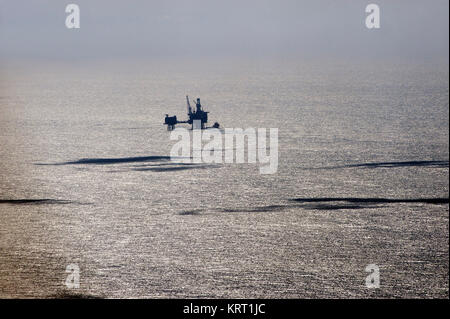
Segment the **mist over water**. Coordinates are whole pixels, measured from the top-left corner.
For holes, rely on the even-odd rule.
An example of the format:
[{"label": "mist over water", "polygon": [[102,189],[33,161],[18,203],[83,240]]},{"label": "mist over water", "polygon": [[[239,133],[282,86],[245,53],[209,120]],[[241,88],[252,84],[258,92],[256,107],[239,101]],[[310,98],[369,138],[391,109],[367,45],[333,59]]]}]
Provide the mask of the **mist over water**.
[{"label": "mist over water", "polygon": [[224,58],[245,58],[252,60],[268,57],[283,58],[316,58],[327,59],[344,58],[353,60],[387,58],[435,61],[439,59],[448,60],[448,21],[449,3],[445,0],[434,0],[430,2],[419,0],[379,0],[375,2],[381,9],[381,28],[376,30],[367,29],[364,22],[367,15],[364,8],[371,2],[348,0],[337,1],[329,0],[310,1],[294,0],[230,0],[226,1],[192,0],[150,1],[136,0],[131,3],[118,0],[80,0],[74,1],[80,8],[80,29],[67,29],[64,24],[66,17],[65,8],[67,4],[52,0],[29,1],[23,0],[0,0],[0,58],[5,59],[28,59],[49,61],[82,62],[121,59],[150,61],[167,58],[180,59],[188,57],[193,59]]},{"label": "mist over water", "polygon": [[[0,221],[0,297],[276,297],[448,297],[448,179],[449,175],[448,120],[448,64],[378,62],[361,64],[348,62],[306,63],[291,61],[190,61],[186,63],[119,63],[85,67],[53,64],[3,69],[0,93]],[[185,94],[201,98],[211,122],[218,121],[222,127],[277,127],[279,131],[279,171],[272,175],[261,175],[257,164],[186,165],[171,162],[169,156],[173,143],[163,123],[165,113],[185,118]],[[81,269],[80,289],[70,290],[64,286],[66,265],[76,263]],[[381,273],[381,288],[373,290],[365,288],[365,266],[377,263]]]}]

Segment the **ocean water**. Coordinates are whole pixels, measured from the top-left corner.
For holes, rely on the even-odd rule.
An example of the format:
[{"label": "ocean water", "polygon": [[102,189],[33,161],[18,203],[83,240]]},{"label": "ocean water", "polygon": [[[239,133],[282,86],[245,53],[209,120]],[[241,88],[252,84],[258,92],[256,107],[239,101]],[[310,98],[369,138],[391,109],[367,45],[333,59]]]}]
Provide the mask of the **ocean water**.
[{"label": "ocean water", "polygon": [[[449,88],[447,63],[378,62],[374,63],[340,62],[270,62],[256,60],[219,62],[205,61],[174,63],[46,64],[2,66],[0,85],[0,297],[204,298],[344,298],[409,297],[432,298],[449,296]],[[186,112],[185,94],[193,98],[200,97],[212,123],[217,121],[224,127],[279,128],[279,165],[276,174],[260,175],[259,164],[184,165],[170,162],[171,136],[162,124],[166,113],[183,118]],[[66,288],[66,267],[71,263],[80,267],[80,288]],[[366,288],[366,267],[374,263],[380,268],[380,288]]]}]

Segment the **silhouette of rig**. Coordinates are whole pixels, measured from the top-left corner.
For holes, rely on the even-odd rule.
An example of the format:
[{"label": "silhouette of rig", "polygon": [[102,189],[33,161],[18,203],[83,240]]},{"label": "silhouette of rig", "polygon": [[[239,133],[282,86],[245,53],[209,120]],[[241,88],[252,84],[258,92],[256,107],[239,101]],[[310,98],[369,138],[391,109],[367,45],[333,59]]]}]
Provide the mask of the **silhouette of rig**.
[{"label": "silhouette of rig", "polygon": [[[187,123],[191,125],[192,129],[207,129],[206,124],[208,121],[208,112],[203,110],[200,102],[200,98],[196,98],[196,107],[194,111],[190,104],[188,95],[186,96],[188,116],[188,120],[184,121],[179,121],[176,116],[170,116],[166,114],[164,123],[167,127],[168,130],[173,130],[176,124]],[[219,123],[215,122],[212,128],[219,128]]]}]

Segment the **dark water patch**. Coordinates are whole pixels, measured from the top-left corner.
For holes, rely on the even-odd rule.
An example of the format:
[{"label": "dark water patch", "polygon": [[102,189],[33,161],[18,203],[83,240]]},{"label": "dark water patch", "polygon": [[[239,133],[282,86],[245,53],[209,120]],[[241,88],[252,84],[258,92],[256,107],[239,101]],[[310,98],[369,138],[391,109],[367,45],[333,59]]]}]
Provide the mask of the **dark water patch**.
[{"label": "dark water patch", "polygon": [[141,162],[160,161],[166,161],[170,160],[170,156],[146,156],[142,157],[135,157],[113,158],[86,158],[75,161],[71,161],[63,163],[61,163],[67,165],[74,164],[86,164],[103,165],[123,163]]},{"label": "dark water patch", "polygon": [[163,166],[149,167],[135,168],[132,170],[139,171],[145,171],[160,172],[179,171],[193,169],[201,169],[214,168],[219,167],[216,165],[183,165],[179,166],[169,166],[171,167]]},{"label": "dark water patch", "polygon": [[193,210],[185,210],[178,213],[180,215],[198,215],[204,210],[199,209],[195,209]]},{"label": "dark water patch", "polygon": [[133,170],[138,171],[146,171],[159,172],[178,171],[191,169],[196,167],[154,167],[152,168],[137,168]]},{"label": "dark water patch", "polygon": [[191,166],[200,165],[196,163],[189,163],[175,162],[171,161],[169,162],[158,163],[146,164],[142,164],[130,165],[130,166],[139,168],[146,167],[154,167],[171,166],[175,166],[173,165],[182,166]]},{"label": "dark water patch", "polygon": [[141,157],[134,157],[112,158],[85,158],[73,161],[69,161],[60,163],[35,163],[35,165],[75,165],[79,164],[94,165],[101,165],[118,164],[122,163],[145,162],[149,162],[168,161],[172,160],[170,156],[145,156]]},{"label": "dark water patch", "polygon": [[353,168],[387,168],[410,167],[426,167],[449,168],[449,161],[447,160],[445,161],[410,161],[388,162],[378,162],[366,163],[352,164],[337,166],[324,167],[306,168],[302,169],[330,169]]},{"label": "dark water patch", "polygon": [[350,209],[348,210],[357,209],[371,209],[383,207],[384,206],[372,205],[341,205],[321,204],[308,204],[304,205],[300,205],[297,207],[301,207],[306,209],[325,210],[335,210]]},{"label": "dark water patch", "polygon": [[366,205],[348,205],[314,204],[289,204],[285,205],[275,205],[261,206],[246,208],[226,208],[216,209],[220,212],[233,213],[253,213],[276,212],[280,212],[284,211],[288,209],[297,208],[324,210],[356,209],[375,208],[380,208],[380,206]]},{"label": "dark water patch", "polygon": [[270,205],[266,206],[249,207],[233,208],[224,208],[218,209],[218,211],[223,212],[231,213],[238,212],[246,212],[250,213],[255,212],[267,212],[278,211],[282,211],[291,207],[295,207],[295,205]]},{"label": "dark water patch", "polygon": [[335,202],[344,202],[360,204],[369,204],[392,203],[415,203],[438,204],[444,204],[449,203],[449,198],[420,198],[404,199],[382,198],[359,198],[353,197],[331,198],[325,197],[323,198],[295,198],[290,200],[293,201],[302,203]]},{"label": "dark water patch", "polygon": [[449,167],[449,162],[448,160],[446,161],[414,161],[392,162],[386,162],[368,163],[356,164],[346,165],[343,167],[359,167],[376,168],[383,167],[381,168],[402,167],[411,167],[415,166],[424,167]]},{"label": "dark water patch", "polygon": [[32,205],[53,204],[67,204],[72,203],[74,202],[66,200],[48,199],[0,199],[0,204],[24,205]]},{"label": "dark water patch", "polygon": [[[449,203],[449,198],[422,198],[402,199],[380,198],[362,198],[350,197],[334,198],[325,197],[321,198],[298,198],[290,199],[291,204],[271,205],[264,206],[246,207],[218,208],[212,210],[217,212],[228,213],[253,213],[276,212],[281,212],[288,209],[299,208],[311,210],[350,210],[373,209],[379,209],[387,206],[381,204],[398,203],[414,203],[437,204],[444,204]],[[204,210],[198,209],[194,210],[188,210],[180,212],[179,215],[195,215],[200,213]]]},{"label": "dark water patch", "polygon": [[53,295],[49,296],[50,299],[104,299],[104,297],[98,296],[93,295],[85,293],[79,293],[69,292],[63,291],[65,292],[59,292]]}]

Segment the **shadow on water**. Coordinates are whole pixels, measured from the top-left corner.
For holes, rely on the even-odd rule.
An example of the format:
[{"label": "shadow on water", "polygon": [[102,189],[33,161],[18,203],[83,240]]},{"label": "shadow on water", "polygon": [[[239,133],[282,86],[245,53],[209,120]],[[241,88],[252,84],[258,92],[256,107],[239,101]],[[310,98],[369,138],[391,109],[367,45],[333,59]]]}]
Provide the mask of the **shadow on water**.
[{"label": "shadow on water", "polygon": [[171,166],[169,167],[165,166],[145,167],[139,168],[135,168],[132,170],[139,171],[145,171],[160,172],[179,171],[193,169],[198,169],[215,168],[220,166],[214,165],[183,165],[177,164],[181,166]]},{"label": "shadow on water", "polygon": [[410,161],[388,162],[380,162],[366,163],[352,164],[337,166],[324,167],[306,168],[302,169],[329,169],[352,168],[359,168],[357,167],[366,168],[387,168],[410,167],[428,167],[449,168],[449,161],[447,160],[445,161]]},{"label": "shadow on water", "polygon": [[[35,163],[35,165],[105,165],[118,164],[139,163],[143,163],[145,164],[134,165],[129,169],[136,171],[166,172],[175,171],[179,171],[191,169],[197,169],[216,168],[221,166],[219,165],[208,164],[186,163],[181,162],[184,158],[180,157],[173,159],[169,156],[145,156],[141,157],[134,157],[112,158],[85,158],[73,161],[69,161],[60,163]],[[124,170],[122,170],[112,172],[119,172]],[[129,167],[125,170],[128,171]],[[153,164],[146,164],[151,163]]]},{"label": "shadow on water", "polygon": [[218,208],[209,210],[207,209],[201,209],[185,210],[178,213],[178,215],[198,215],[202,213],[202,212],[211,211],[226,213],[259,213],[277,211],[282,211],[289,208],[294,207],[298,207],[301,205],[270,205],[266,206],[247,207],[225,208]]},{"label": "shadow on water", "polygon": [[77,293],[61,291],[62,292],[58,292],[55,294],[48,297],[51,299],[103,299],[103,297],[99,296],[92,295],[84,293]]},{"label": "shadow on water", "polygon": [[112,158],[85,158],[74,161],[70,161],[61,163],[37,163],[34,165],[74,165],[78,164],[95,165],[99,165],[118,164],[123,163],[146,162],[169,161],[172,159],[168,156],[144,156],[142,157],[134,157]]},{"label": "shadow on water", "polygon": [[258,212],[267,212],[278,211],[282,211],[291,207],[295,207],[295,205],[268,205],[266,206],[247,207],[237,208],[225,208],[217,209],[217,211],[222,212],[230,213],[241,212],[247,213]]},{"label": "shadow on water", "polygon": [[320,202],[318,203],[329,202],[344,202],[360,204],[368,204],[391,203],[415,203],[438,204],[442,204],[449,203],[449,198],[422,198],[402,199],[380,198],[359,198],[353,197],[331,198],[326,197],[322,198],[295,198],[290,200],[293,201],[303,203],[315,203]]},{"label": "shadow on water", "polygon": [[200,209],[195,209],[193,210],[185,210],[178,213],[180,215],[198,215],[203,211]]},{"label": "shadow on water", "polygon": [[[381,198],[367,198],[345,197],[340,198],[296,198],[290,200],[298,203],[302,203],[300,207],[307,209],[324,210],[356,209],[368,209],[385,207],[385,205],[381,205],[379,204],[402,203],[411,203],[436,204],[444,204],[449,203],[449,198],[421,198],[403,199]],[[337,204],[329,204],[331,203],[339,203]],[[346,203],[344,204],[338,204],[340,203]]]},{"label": "shadow on water", "polygon": [[301,208],[311,210],[311,209],[320,210],[330,210],[353,209],[363,209],[380,208],[380,206],[374,205],[358,205],[348,204],[342,205],[320,204],[288,204],[286,205],[272,205],[255,207],[247,208],[232,208],[218,209],[219,212],[236,213],[240,212],[243,213],[253,213],[276,212],[281,212],[289,209],[296,208]]},{"label": "shadow on water", "polygon": [[311,205],[305,204],[307,205],[300,205],[298,206],[306,209],[325,210],[330,210],[353,209],[371,209],[383,207],[385,206],[369,205],[341,205],[321,204],[309,204]]},{"label": "shadow on water", "polygon": [[[288,200],[294,204],[260,206],[250,207],[221,208],[211,209],[213,211],[227,213],[253,213],[276,212],[280,212],[294,208],[301,208],[309,210],[346,210],[369,209],[373,209],[385,207],[389,204],[400,203],[411,203],[434,204],[436,205],[449,203],[449,198],[421,198],[403,199],[381,198],[360,198],[352,197],[332,198],[324,197],[322,198],[296,198]],[[180,215],[197,215],[207,210],[197,209],[190,211],[183,211],[178,214]]]},{"label": "shadow on water", "polygon": [[48,199],[0,199],[0,204],[22,205],[33,205],[54,204],[67,204],[72,203],[74,202],[66,200]]}]

